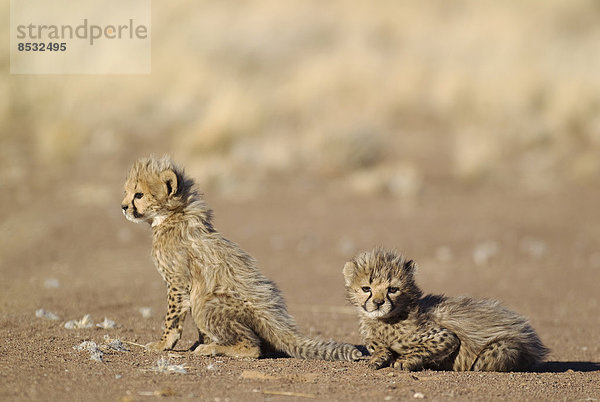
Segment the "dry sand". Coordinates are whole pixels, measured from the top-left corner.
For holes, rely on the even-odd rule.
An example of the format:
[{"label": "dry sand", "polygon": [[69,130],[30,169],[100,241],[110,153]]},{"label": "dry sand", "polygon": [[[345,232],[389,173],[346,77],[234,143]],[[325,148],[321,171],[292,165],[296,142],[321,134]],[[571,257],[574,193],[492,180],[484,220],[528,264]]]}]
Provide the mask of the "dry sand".
[{"label": "dry sand", "polygon": [[[3,291],[0,296],[0,400],[150,400],[159,397],[215,401],[236,400],[395,400],[421,398],[439,400],[592,400],[600,399],[600,330],[598,285],[600,278],[600,229],[595,190],[578,189],[550,196],[536,197],[497,191],[427,191],[411,203],[396,198],[338,196],[335,188],[315,188],[310,191],[275,190],[255,200],[241,203],[208,198],[216,214],[217,227],[258,259],[262,270],[279,284],[301,329],[311,335],[359,343],[356,314],[344,300],[341,267],[354,253],[380,244],[402,250],[421,265],[416,278],[425,291],[499,298],[513,309],[527,316],[552,352],[547,363],[528,373],[401,372],[390,368],[372,372],[364,363],[305,361],[289,358],[250,360],[193,356],[187,350],[195,340],[195,330],[188,318],[182,339],[172,353],[150,353],[132,343],[143,344],[159,338],[165,309],[165,287],[150,260],[150,227],[132,224],[119,215],[119,188],[115,185],[114,208],[73,205],[68,198],[55,193],[50,200],[30,205],[28,217],[44,219],[45,224],[27,238],[29,244],[14,244],[4,248],[0,268]],[[92,360],[88,351],[73,348],[87,340],[103,346],[106,337],[127,341],[128,352],[104,349],[103,362]],[[65,329],[64,323],[88,313],[96,324],[107,318],[116,321],[117,328]],[[186,374],[153,371],[161,356],[186,369]],[[35,311],[42,308],[61,317],[56,321],[36,317]],[[139,310],[149,306],[153,313],[145,319]],[[19,235],[17,227],[4,224],[4,228]],[[46,202],[52,202],[53,219]]]}]

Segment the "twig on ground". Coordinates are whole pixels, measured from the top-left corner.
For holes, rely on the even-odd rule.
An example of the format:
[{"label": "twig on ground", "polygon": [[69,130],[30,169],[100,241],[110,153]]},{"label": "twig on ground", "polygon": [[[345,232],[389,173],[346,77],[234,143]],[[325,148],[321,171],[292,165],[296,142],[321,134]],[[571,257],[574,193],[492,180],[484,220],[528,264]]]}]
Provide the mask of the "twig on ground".
[{"label": "twig on ground", "polygon": [[135,346],[137,346],[145,349],[147,347],[144,345],[133,342],[124,340],[121,342],[125,343]]},{"label": "twig on ground", "polygon": [[173,390],[169,388],[153,391],[140,391],[139,390],[138,395],[143,396],[156,396],[161,397],[178,396],[178,394]]},{"label": "twig on ground", "polygon": [[316,398],[316,395],[312,394],[298,393],[294,392],[282,391],[276,391],[264,390],[263,392],[264,394],[275,395],[298,397],[310,398],[312,399]]}]

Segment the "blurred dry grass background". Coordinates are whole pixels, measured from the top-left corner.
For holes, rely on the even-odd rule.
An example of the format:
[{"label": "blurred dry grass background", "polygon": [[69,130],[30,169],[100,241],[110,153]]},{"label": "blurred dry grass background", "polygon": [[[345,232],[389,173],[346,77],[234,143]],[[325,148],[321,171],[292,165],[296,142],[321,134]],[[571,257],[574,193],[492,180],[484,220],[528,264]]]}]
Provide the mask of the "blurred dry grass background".
[{"label": "blurred dry grass background", "polygon": [[[143,153],[171,153],[184,163],[206,191],[229,197],[254,197],[275,182],[292,187],[314,182],[335,184],[336,191],[415,197],[424,189],[444,184],[495,187],[505,190],[544,193],[558,191],[570,183],[597,184],[600,168],[600,5],[597,1],[530,0],[501,2],[468,0],[419,2],[403,1],[304,1],[292,3],[270,0],[246,1],[153,2],[153,59],[151,76],[1,76],[0,87],[5,95],[0,100],[0,192],[6,201],[33,197],[19,184],[26,182],[43,186],[66,186],[87,198],[106,197],[112,191],[103,180]],[[68,172],[90,172],[80,184],[63,179]],[[8,19],[8,3],[2,4],[2,14]],[[7,48],[1,65],[8,71]],[[8,22],[0,28],[7,38]],[[92,192],[90,180],[97,179]]]},{"label": "blurred dry grass background", "polygon": [[[146,152],[171,152],[186,164],[205,189],[234,197],[253,196],[274,181],[294,182],[326,179],[352,191],[413,196],[427,186],[440,182],[485,185],[536,192],[555,191],[568,182],[597,183],[600,167],[600,4],[596,1],[533,0],[500,2],[471,0],[418,2],[404,1],[304,1],[291,3],[268,0],[243,2],[179,1],[153,3],[153,59],[151,76],[9,76],[5,73],[0,81],[4,95],[0,101],[0,182],[5,196],[25,181],[49,183],[82,166],[94,166],[103,171]],[[1,5],[7,20],[8,3]],[[2,24],[3,34],[8,37],[7,24]],[[8,71],[8,59],[1,62]]]}]

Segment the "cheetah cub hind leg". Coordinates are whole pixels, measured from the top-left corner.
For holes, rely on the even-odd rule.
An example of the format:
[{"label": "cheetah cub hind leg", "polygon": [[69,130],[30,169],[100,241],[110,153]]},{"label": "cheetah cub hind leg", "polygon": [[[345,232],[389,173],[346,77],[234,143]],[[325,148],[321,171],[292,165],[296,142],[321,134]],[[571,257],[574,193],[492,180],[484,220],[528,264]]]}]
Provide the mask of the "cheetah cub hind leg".
[{"label": "cheetah cub hind leg", "polygon": [[242,358],[259,358],[261,354],[260,343],[257,338],[255,339],[247,338],[239,339],[236,343],[229,345],[225,345],[217,343],[200,344],[194,349],[193,353],[202,356],[224,356]]},{"label": "cheetah cub hind leg", "polygon": [[478,355],[471,367],[471,371],[496,371],[503,372],[524,370],[528,365],[522,355],[522,347],[510,339],[500,339],[493,341],[486,345],[482,351]]},{"label": "cheetah cub hind leg", "polygon": [[260,348],[245,341],[241,341],[233,345],[222,345],[214,343],[212,344],[203,344],[198,346],[193,353],[202,356],[224,356],[240,358],[251,358],[256,359],[260,357]]},{"label": "cheetah cub hind leg", "polygon": [[190,347],[189,351],[194,351],[199,345],[212,343],[209,337],[205,335],[202,331],[198,329],[198,340]]},{"label": "cheetah cub hind leg", "polygon": [[259,338],[252,329],[237,321],[226,321],[210,326],[207,330],[207,338],[212,338],[218,340],[211,343],[199,344],[195,349],[193,353],[197,355],[208,356],[223,356],[253,358],[259,358],[261,354],[261,342]]}]

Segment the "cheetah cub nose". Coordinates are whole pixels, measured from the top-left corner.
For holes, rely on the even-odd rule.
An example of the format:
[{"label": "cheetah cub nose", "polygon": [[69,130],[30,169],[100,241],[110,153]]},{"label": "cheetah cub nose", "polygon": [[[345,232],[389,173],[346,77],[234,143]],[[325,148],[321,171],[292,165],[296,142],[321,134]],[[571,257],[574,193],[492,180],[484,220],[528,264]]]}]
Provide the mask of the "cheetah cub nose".
[{"label": "cheetah cub nose", "polygon": [[128,207],[127,205],[122,205],[122,210],[123,212],[127,211]]},{"label": "cheetah cub nose", "polygon": [[384,304],[385,303],[383,299],[373,299],[373,304],[374,304],[379,307],[380,306]]}]

